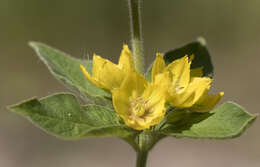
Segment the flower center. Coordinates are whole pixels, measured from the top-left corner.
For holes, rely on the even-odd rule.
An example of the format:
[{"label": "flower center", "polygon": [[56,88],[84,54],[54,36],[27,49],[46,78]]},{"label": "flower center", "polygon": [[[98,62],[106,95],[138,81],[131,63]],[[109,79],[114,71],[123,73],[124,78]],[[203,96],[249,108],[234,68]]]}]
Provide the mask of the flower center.
[{"label": "flower center", "polygon": [[148,102],[144,100],[144,99],[140,97],[135,99],[131,102],[131,112],[133,116],[140,117],[144,116],[148,111],[147,103]]}]

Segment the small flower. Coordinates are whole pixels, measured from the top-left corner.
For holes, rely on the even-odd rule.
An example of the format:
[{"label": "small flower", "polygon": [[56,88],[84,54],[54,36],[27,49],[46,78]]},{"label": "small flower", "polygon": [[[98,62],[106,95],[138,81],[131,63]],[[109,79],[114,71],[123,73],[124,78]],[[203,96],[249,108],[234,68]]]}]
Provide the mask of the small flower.
[{"label": "small flower", "polygon": [[150,83],[140,74],[134,71],[129,73],[119,89],[112,90],[113,103],[115,110],[118,114],[124,121],[126,125],[134,129],[139,130],[147,129],[151,126],[158,124],[163,118],[165,114],[165,90],[168,88],[159,83],[166,83],[165,79],[169,79],[164,75],[166,74],[161,74],[156,76],[155,82]]},{"label": "small flower", "polygon": [[164,73],[169,73],[169,80],[167,94],[167,101],[173,106],[179,108],[188,108],[193,111],[206,111],[211,109],[219,102],[221,98],[224,94],[224,92],[221,92],[216,95],[212,95],[208,93],[212,80],[207,77],[202,77],[202,69],[198,69],[190,70],[191,60],[188,59],[188,55],[174,61],[166,67],[163,57],[159,53],[157,55],[152,72],[152,77],[153,81],[157,74]]},{"label": "small flower", "polygon": [[134,63],[132,58],[132,54],[127,45],[123,45],[123,47],[118,64],[115,64],[110,61],[106,59],[104,59],[99,56],[94,54],[93,59],[93,63],[92,76],[88,73],[84,66],[82,64],[80,67],[83,73],[90,82],[100,88],[110,91],[114,89],[119,88],[128,72],[134,70]]}]

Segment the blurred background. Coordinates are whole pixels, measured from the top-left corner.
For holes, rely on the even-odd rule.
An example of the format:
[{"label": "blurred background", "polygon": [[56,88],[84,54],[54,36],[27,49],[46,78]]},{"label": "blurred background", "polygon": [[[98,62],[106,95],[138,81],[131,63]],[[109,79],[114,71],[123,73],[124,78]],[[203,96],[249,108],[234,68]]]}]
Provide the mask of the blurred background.
[{"label": "blurred background", "polygon": [[[41,0],[0,0],[0,129],[0,167],[7,167],[131,167],[135,166],[135,152],[124,142],[116,138],[94,138],[78,141],[63,141],[48,135],[20,116],[6,110],[6,106],[34,96],[41,97],[67,90],[53,78],[47,69],[27,44],[31,40],[42,42],[59,49],[79,58],[85,58],[95,52],[106,58],[117,61],[123,43],[129,43],[129,30],[127,4],[126,0]],[[215,66],[215,76],[212,92],[225,91],[225,96],[222,102],[231,100],[240,104],[253,114],[258,112],[259,100],[260,70],[259,66],[260,58],[259,54],[260,48],[260,0],[254,0],[247,1],[241,0],[191,0],[187,1],[179,0],[148,0],[144,1],[143,14],[144,41],[147,66],[154,59],[155,51],[163,52],[173,48],[178,47],[195,39],[200,36],[205,37]],[[198,140],[167,138],[161,141],[150,153],[148,167],[240,167],[260,167],[260,136],[259,129],[260,123],[258,119],[254,125],[239,138],[231,140]]]}]

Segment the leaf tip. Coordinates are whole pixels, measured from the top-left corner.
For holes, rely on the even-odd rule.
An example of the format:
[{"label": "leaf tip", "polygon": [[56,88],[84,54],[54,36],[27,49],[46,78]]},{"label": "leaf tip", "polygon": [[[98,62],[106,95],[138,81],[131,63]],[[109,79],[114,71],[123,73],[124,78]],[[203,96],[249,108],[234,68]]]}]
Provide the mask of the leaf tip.
[{"label": "leaf tip", "polygon": [[37,42],[33,41],[29,41],[28,44],[30,47],[35,48],[37,44]]},{"label": "leaf tip", "polygon": [[12,112],[18,112],[19,107],[21,107],[24,103],[31,102],[36,100],[36,97],[32,97],[32,98],[25,100],[22,101],[18,103],[6,106],[6,108]]},{"label": "leaf tip", "polygon": [[17,105],[10,105],[6,106],[6,110],[7,109],[11,111],[15,111],[14,110]]},{"label": "leaf tip", "polygon": [[201,45],[205,47],[207,44],[206,39],[202,37],[198,37],[197,40]]},{"label": "leaf tip", "polygon": [[29,41],[28,44],[30,47],[37,51],[39,48],[40,47],[44,45],[45,44],[43,44],[39,42],[33,41]]},{"label": "leaf tip", "polygon": [[253,121],[260,115],[258,113],[256,114],[252,114],[252,119]]}]

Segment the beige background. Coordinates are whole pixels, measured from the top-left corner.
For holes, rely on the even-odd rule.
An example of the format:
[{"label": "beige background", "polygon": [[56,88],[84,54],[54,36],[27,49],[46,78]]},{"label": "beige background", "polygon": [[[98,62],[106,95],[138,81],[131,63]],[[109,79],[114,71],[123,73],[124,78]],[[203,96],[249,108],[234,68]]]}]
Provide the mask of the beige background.
[{"label": "beige background", "polygon": [[[116,138],[88,139],[75,142],[62,141],[46,134],[34,126],[30,122],[19,116],[6,110],[5,106],[34,96],[41,97],[49,95],[56,92],[69,91],[52,77],[46,68],[27,44],[30,40],[40,41],[65,51],[76,57],[86,58],[95,52],[111,60],[117,60],[123,43],[128,43],[129,37],[127,7],[126,0],[73,0],[0,0],[0,136],[0,167],[7,167],[134,167],[135,153],[127,144]],[[260,71],[259,67],[260,19],[260,0],[254,0],[247,1],[241,0],[165,0],[161,1],[155,0],[145,0],[143,9],[145,48],[147,64],[151,62],[157,51],[163,52],[186,43],[195,39],[199,36],[204,36],[207,40],[215,67],[215,76],[213,88],[213,92],[225,90],[225,96],[222,102],[230,100],[237,102],[253,113],[258,113],[259,99]],[[232,140],[221,141],[211,140],[197,140],[168,138],[163,140],[154,148],[150,154],[148,166],[153,167],[249,167],[260,167],[260,147],[259,120],[254,124],[242,137]]]}]

